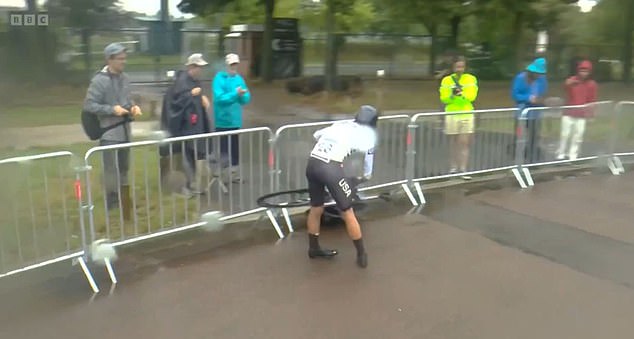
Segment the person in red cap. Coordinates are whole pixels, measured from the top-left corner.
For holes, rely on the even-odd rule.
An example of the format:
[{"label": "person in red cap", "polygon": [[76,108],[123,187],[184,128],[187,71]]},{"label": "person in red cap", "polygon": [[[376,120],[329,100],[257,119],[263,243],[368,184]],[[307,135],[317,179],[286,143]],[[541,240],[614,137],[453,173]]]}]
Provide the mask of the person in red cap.
[{"label": "person in red cap", "polygon": [[[586,120],[593,117],[594,113],[593,107],[589,106],[588,107],[574,108],[564,110],[562,115],[560,145],[557,154],[557,160],[563,160],[567,158],[572,161],[576,160],[578,156],[580,144],[582,143],[586,125]],[[565,85],[567,96],[567,105],[586,105],[595,102],[597,98],[598,87],[595,81],[590,77],[592,70],[592,63],[587,60],[582,60],[578,65],[576,75],[572,76],[566,80]]]}]

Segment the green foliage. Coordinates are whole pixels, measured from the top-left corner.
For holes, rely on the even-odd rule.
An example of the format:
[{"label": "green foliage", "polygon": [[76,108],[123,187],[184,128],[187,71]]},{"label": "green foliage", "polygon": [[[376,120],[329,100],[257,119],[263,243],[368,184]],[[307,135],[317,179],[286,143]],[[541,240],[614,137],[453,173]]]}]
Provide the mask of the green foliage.
[{"label": "green foliage", "polygon": [[118,0],[49,0],[46,4],[46,8],[50,15],[56,19],[54,24],[56,25],[80,29],[95,29],[107,27],[112,27],[117,25],[117,20],[120,16],[118,5]]},{"label": "green foliage", "polygon": [[[336,30],[339,32],[358,33],[367,31],[376,17],[376,10],[371,0],[358,0],[354,1],[346,0],[339,0],[334,2],[336,14]],[[312,31],[324,31],[325,27],[325,17],[327,8],[325,4],[311,7],[301,11],[298,16],[304,27]],[[290,0],[282,0],[282,2]]]}]

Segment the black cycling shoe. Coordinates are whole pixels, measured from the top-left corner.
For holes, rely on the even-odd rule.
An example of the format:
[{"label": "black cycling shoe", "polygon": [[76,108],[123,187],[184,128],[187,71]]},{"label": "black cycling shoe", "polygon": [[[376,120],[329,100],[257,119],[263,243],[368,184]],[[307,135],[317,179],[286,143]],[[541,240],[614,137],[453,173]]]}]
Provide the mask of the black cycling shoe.
[{"label": "black cycling shoe", "polygon": [[308,254],[308,255],[311,259],[313,258],[320,257],[329,258],[334,256],[338,254],[337,250],[323,249],[309,249]]},{"label": "black cycling shoe", "polygon": [[367,254],[365,253],[364,253],[357,256],[357,265],[362,268],[366,268],[368,264]]}]

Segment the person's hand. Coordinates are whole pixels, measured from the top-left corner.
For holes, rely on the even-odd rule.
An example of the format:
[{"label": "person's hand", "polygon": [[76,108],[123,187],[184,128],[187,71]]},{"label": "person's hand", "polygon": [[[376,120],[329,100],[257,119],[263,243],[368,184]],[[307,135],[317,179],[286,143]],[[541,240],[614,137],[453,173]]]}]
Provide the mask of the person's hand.
[{"label": "person's hand", "polygon": [[195,87],[197,88],[193,88],[191,91],[192,96],[196,96],[200,95],[202,90],[201,89],[200,87]]},{"label": "person's hand", "polygon": [[117,116],[122,116],[130,113],[129,111],[124,108],[120,105],[116,105],[113,107],[114,113]]},{"label": "person's hand", "polygon": [[132,106],[130,111],[134,117],[143,115],[142,114],[141,108],[137,105],[133,105],[135,106]]},{"label": "person's hand", "polygon": [[570,78],[566,80],[566,85],[571,86],[571,85],[575,85],[579,83],[578,79],[574,78]]},{"label": "person's hand", "polygon": [[537,101],[537,97],[535,95],[531,95],[529,99],[529,102],[533,104],[535,104]]},{"label": "person's hand", "polygon": [[242,96],[243,95],[248,92],[246,91],[248,90],[243,89],[240,87],[238,87],[237,90],[238,95]]},{"label": "person's hand", "polygon": [[204,108],[208,108],[210,104],[209,99],[205,96],[203,94],[202,99],[202,104]]}]

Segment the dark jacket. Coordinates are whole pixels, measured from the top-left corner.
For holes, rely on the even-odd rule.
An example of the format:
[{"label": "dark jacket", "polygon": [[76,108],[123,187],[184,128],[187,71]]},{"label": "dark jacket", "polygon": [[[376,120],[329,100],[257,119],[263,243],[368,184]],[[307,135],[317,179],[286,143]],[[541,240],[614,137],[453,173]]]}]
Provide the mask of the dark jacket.
[{"label": "dark jacket", "polygon": [[[88,113],[97,114],[102,128],[108,127],[126,119],[129,121],[131,117],[119,117],[114,114],[114,106],[119,105],[129,110],[133,104],[130,95],[131,94],[129,77],[124,73],[116,75],[109,73],[106,66],[93,77],[90,84],[85,98],[83,110]],[[119,142],[126,142],[130,140],[130,122],[112,129],[104,133],[100,140],[105,140]]]},{"label": "dark jacket", "polygon": [[[209,133],[211,132],[211,127],[209,115],[203,107],[202,100],[202,94],[194,97],[191,93],[192,89],[198,87],[202,88],[200,82],[189,75],[187,71],[182,70],[177,73],[175,82],[168,89],[164,96],[161,115],[161,123],[162,129],[168,132],[171,137],[176,137]],[[198,154],[203,154],[206,149],[206,144],[203,139],[199,139],[196,146]],[[180,146],[175,144],[172,149],[175,153],[180,152]],[[194,142],[186,142],[187,148],[193,148]]]},{"label": "dark jacket", "polygon": [[185,71],[179,71],[176,76],[176,79],[171,89],[166,95],[168,104],[167,113],[168,121],[167,126],[168,130],[172,136],[182,136],[202,134],[211,132],[209,116],[203,106],[202,99],[202,94],[194,97],[191,93],[192,89],[198,87],[202,88],[200,82],[192,77]]}]

